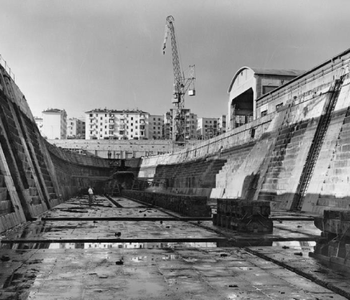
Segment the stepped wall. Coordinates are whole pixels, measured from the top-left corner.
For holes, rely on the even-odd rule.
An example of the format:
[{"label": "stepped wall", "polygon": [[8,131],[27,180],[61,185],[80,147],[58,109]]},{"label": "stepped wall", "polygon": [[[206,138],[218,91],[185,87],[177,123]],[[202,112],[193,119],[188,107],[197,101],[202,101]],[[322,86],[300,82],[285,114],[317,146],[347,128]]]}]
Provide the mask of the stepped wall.
[{"label": "stepped wall", "polygon": [[110,166],[106,160],[90,156],[85,156],[74,153],[52,146],[43,139],[40,134],[24,96],[4,68],[0,65],[0,232],[37,217],[43,212],[68,199],[83,189],[87,189],[89,184],[96,184],[110,175]]},{"label": "stepped wall", "polygon": [[324,210],[333,207],[340,209],[349,209],[350,205],[350,110],[350,86],[349,71],[350,55],[348,50],[311,70],[257,100],[257,112],[262,106],[271,113],[250,123],[230,131],[222,135],[175,153],[146,158],[142,161],[139,177],[164,177],[165,169],[181,165],[183,169],[179,174],[168,172],[170,180],[178,183],[178,188],[185,188],[191,179],[185,165],[191,166],[188,170],[208,159],[225,160],[225,162],[215,175],[215,186],[210,186],[210,198],[236,198],[250,200],[270,200],[274,210],[291,210],[304,211],[315,214],[322,214]]}]

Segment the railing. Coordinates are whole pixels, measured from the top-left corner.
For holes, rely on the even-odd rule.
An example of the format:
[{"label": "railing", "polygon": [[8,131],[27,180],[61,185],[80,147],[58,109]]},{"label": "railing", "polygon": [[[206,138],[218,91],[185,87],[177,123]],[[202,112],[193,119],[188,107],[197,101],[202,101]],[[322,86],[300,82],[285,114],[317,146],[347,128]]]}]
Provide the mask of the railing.
[{"label": "railing", "polygon": [[6,71],[10,76],[13,80],[14,82],[15,80],[15,75],[12,71],[7,64],[7,63],[2,57],[0,53],[0,63],[4,68]]}]

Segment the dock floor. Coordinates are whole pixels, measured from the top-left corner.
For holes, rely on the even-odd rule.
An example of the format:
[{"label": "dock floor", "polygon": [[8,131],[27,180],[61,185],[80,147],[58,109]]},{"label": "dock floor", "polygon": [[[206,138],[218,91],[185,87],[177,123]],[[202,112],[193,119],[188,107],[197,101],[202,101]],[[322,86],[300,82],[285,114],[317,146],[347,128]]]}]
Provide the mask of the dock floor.
[{"label": "dock floor", "polygon": [[103,196],[98,196],[90,208],[86,198],[74,198],[43,214],[40,218],[12,229],[0,236],[0,299],[118,299],[122,300],[151,299],[168,300],[189,299],[315,299],[350,299],[350,274],[323,264],[309,255],[320,236],[320,232],[313,224],[313,220],[280,215],[274,217],[274,232],[267,235],[251,235],[234,232],[214,226],[210,220],[196,219],[185,220],[176,214],[127,199],[115,197],[111,200]]}]

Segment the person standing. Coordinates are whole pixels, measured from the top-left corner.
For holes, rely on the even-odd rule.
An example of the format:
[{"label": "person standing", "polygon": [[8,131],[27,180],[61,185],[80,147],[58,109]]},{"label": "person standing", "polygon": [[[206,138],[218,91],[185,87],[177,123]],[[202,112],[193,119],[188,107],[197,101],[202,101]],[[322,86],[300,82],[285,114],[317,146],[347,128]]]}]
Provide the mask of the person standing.
[{"label": "person standing", "polygon": [[92,187],[90,186],[88,190],[89,204],[90,208],[91,207],[94,195],[94,193]]}]

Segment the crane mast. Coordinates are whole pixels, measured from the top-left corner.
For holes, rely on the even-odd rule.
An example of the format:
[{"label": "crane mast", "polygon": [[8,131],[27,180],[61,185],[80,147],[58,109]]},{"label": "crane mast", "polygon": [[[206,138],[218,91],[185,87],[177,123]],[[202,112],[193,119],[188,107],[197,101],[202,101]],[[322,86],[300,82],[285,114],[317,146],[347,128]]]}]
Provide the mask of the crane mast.
[{"label": "crane mast", "polygon": [[[194,85],[194,79],[195,81],[194,72],[194,65],[190,66],[190,69],[188,78],[185,78],[184,73],[182,72],[179,58],[178,49],[176,41],[174,24],[174,20],[173,16],[169,16],[166,18],[165,35],[163,46],[163,54],[165,54],[166,45],[169,34],[171,39],[172,59],[174,78],[174,82],[173,103],[175,107],[174,113],[172,117],[172,138],[176,143],[183,144],[186,139],[186,121],[184,101],[185,95],[188,90],[190,96],[195,96]],[[192,89],[188,88],[192,87]]]}]

